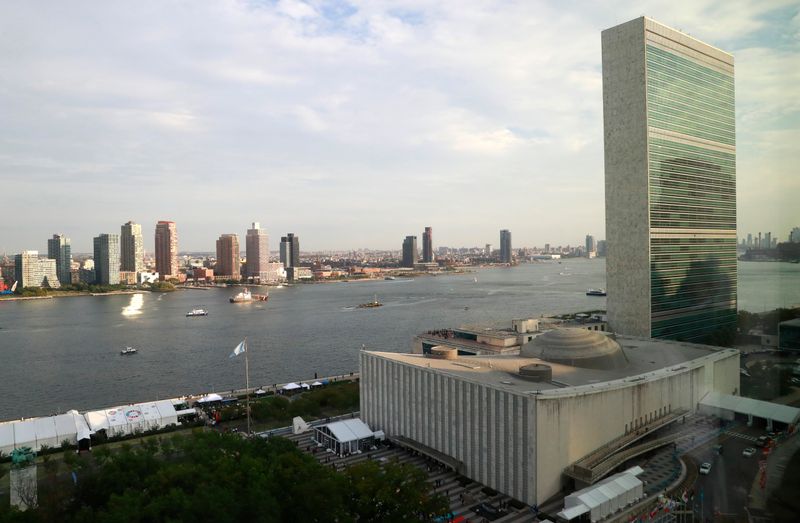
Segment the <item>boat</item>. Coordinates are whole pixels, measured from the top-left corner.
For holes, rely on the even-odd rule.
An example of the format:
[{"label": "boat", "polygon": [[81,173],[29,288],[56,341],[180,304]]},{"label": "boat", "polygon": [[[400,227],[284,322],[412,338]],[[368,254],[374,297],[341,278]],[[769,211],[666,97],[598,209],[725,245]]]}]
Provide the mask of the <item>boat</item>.
[{"label": "boat", "polygon": [[383,304],[378,301],[376,296],[375,296],[373,301],[371,302],[363,303],[358,305],[357,308],[370,308],[381,307]]},{"label": "boat", "polygon": [[137,349],[132,347],[125,347],[127,348],[121,350],[120,353],[122,355],[135,354],[137,353]]},{"label": "boat", "polygon": [[474,283],[478,283],[478,281],[477,277],[474,277],[473,280]]},{"label": "boat", "polygon": [[605,290],[603,289],[588,289],[586,293],[587,296],[606,296],[607,294]]},{"label": "boat", "polygon": [[245,303],[253,301],[267,301],[269,297],[269,294],[263,295],[251,294],[249,289],[245,288],[243,291],[230,298],[229,301],[232,303]]},{"label": "boat", "polygon": [[390,281],[396,280],[396,277],[392,276],[387,276],[383,279]]},{"label": "boat", "polygon": [[186,317],[208,316],[208,312],[204,309],[201,308],[197,309],[192,309],[190,312],[186,313]]}]

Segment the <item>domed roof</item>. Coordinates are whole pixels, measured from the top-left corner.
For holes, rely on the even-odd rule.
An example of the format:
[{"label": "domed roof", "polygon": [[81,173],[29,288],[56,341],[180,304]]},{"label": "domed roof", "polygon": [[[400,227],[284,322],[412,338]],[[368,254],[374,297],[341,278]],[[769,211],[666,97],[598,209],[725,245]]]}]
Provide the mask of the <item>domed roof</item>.
[{"label": "domed roof", "polygon": [[520,355],[524,357],[539,358],[546,361],[578,367],[601,369],[613,369],[625,367],[627,360],[619,344],[612,338],[599,332],[576,328],[562,328],[548,331],[538,336],[521,348]]}]

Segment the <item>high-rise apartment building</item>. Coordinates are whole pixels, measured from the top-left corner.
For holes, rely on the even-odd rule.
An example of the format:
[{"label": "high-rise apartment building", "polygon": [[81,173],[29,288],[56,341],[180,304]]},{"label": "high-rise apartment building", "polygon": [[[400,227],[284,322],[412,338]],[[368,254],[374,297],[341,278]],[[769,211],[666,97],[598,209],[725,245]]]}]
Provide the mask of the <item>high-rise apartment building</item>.
[{"label": "high-rise apartment building", "polygon": [[703,341],[715,332],[735,327],[737,304],[734,84],[734,62],[730,54],[644,17],[602,31],[602,46],[605,158],[608,318],[611,329],[623,334],[651,337]]},{"label": "high-rise apartment building", "polygon": [[512,263],[512,252],[511,235],[510,231],[505,229],[500,231],[500,263]]},{"label": "high-rise apartment building", "polygon": [[14,274],[15,280],[19,289],[26,287],[40,287],[59,288],[60,284],[57,273],[56,259],[46,259],[40,258],[38,251],[23,251],[22,253],[15,255],[14,266]]},{"label": "high-rise apartment building", "polygon": [[267,230],[261,229],[259,222],[253,222],[251,228],[247,230],[246,239],[246,276],[253,278],[257,278],[262,279],[262,273],[272,272],[268,269],[269,257],[269,247]]},{"label": "high-rise apartment building", "polygon": [[434,261],[434,257],[432,239],[432,227],[425,227],[423,235],[423,250],[422,261],[425,263],[430,263]]},{"label": "high-rise apartment building", "polygon": [[216,242],[216,259],[215,274],[216,278],[239,280],[241,277],[240,264],[240,250],[238,236],[235,234],[223,234]]},{"label": "high-rise apartment building", "polygon": [[413,267],[418,262],[419,258],[417,244],[417,236],[406,236],[402,245],[402,258],[401,265],[404,267]]},{"label": "high-rise apartment building", "polygon": [[95,283],[103,285],[115,285],[120,283],[120,239],[119,235],[113,234],[101,234],[93,239],[94,255]]},{"label": "high-rise apartment building", "polygon": [[48,258],[56,261],[56,272],[60,285],[71,285],[71,265],[72,261],[70,239],[63,235],[53,235],[52,239],[48,239]]},{"label": "high-rise apartment building", "polygon": [[772,248],[772,243],[771,232],[766,232],[764,238],[764,242],[761,248],[764,249],[768,249]]},{"label": "high-rise apartment building", "polygon": [[594,252],[595,254],[597,250],[595,239],[593,235],[586,235],[585,242],[585,255],[590,258]]},{"label": "high-rise apartment building", "polygon": [[131,221],[121,225],[120,246],[120,267],[121,271],[140,273],[144,271],[144,246],[141,225]]},{"label": "high-rise apartment building", "polygon": [[298,267],[300,262],[299,257],[300,250],[299,245],[299,238],[292,233],[288,233],[287,236],[281,237],[280,254],[280,260],[284,265],[285,268]]},{"label": "high-rise apartment building", "polygon": [[176,228],[176,224],[171,221],[159,221],[156,226],[155,235],[155,247],[156,269],[161,280],[178,277],[178,241]]},{"label": "high-rise apartment building", "polygon": [[791,231],[789,237],[789,242],[794,243],[800,243],[800,227],[794,227]]}]

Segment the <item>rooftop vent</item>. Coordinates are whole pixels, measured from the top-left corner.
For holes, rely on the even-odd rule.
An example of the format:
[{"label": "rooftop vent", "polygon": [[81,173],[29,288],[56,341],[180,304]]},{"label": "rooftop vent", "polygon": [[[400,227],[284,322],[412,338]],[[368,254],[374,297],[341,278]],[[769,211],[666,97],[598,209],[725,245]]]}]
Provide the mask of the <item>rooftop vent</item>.
[{"label": "rooftop vent", "polygon": [[548,382],[552,380],[552,369],[549,365],[535,363],[523,366],[519,368],[519,375],[520,377],[529,381],[544,382]]},{"label": "rooftop vent", "polygon": [[457,349],[449,347],[443,346],[433,346],[430,351],[429,358],[435,359],[452,360],[457,359],[458,354]]}]

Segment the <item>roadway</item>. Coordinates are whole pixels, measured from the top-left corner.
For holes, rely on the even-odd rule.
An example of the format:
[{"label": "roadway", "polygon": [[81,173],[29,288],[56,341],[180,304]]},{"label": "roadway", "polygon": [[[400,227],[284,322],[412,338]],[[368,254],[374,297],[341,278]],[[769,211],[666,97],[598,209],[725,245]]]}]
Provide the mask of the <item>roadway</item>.
[{"label": "roadway", "polygon": [[[749,503],[749,493],[759,469],[759,461],[763,459],[762,450],[755,445],[755,438],[765,434],[764,427],[748,427],[743,424],[738,424],[705,444],[687,453],[695,459],[699,465],[706,462],[711,463],[712,467],[709,475],[699,475],[694,488],[695,492],[694,509],[698,517],[702,515],[703,521],[707,518],[712,522],[715,514],[735,516],[736,521],[747,517],[746,507]],[[756,454],[750,457],[744,457],[742,451],[749,447],[757,448]],[[722,455],[716,454],[715,445],[722,445]]]}]

